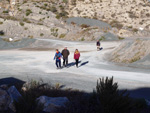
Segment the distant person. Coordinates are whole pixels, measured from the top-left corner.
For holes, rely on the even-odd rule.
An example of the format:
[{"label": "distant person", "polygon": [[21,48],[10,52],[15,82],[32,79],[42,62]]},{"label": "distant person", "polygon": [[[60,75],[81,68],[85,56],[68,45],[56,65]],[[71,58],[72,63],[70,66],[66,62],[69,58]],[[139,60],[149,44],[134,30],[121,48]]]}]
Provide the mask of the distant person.
[{"label": "distant person", "polygon": [[63,57],[63,65],[65,68],[68,64],[68,57],[70,53],[68,49],[67,48],[66,46],[62,51],[62,53],[61,53]]},{"label": "distant person", "polygon": [[61,58],[62,56],[58,49],[56,49],[56,54],[55,52],[54,61],[56,58],[56,63],[57,69],[61,69]]},{"label": "distant person", "polygon": [[74,53],[74,57],[76,64],[77,69],[78,67],[79,60],[80,54],[80,53],[77,48]]},{"label": "distant person", "polygon": [[98,52],[100,49],[100,41],[98,39],[96,43],[97,49]]}]

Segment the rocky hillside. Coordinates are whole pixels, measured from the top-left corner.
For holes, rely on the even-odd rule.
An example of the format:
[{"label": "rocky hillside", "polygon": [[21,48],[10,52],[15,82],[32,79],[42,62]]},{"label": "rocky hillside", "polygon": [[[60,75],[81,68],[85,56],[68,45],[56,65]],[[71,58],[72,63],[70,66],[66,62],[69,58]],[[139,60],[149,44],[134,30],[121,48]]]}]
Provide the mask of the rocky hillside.
[{"label": "rocky hillside", "polygon": [[150,40],[146,39],[138,39],[134,41],[126,41],[121,43],[119,47],[114,50],[110,56],[109,54],[109,59],[114,62],[127,64],[127,65],[136,67],[149,68],[150,66]]},{"label": "rocky hillside", "polygon": [[[66,24],[62,21],[57,19],[60,17],[55,18],[57,17],[56,16],[55,12],[57,11],[56,7],[53,7],[53,3],[45,2],[37,2],[23,1],[23,3],[21,3],[14,0],[11,0],[10,2],[6,1],[4,2],[3,0],[1,3],[1,8],[0,13],[1,11],[0,20],[0,30],[2,30],[5,32],[5,36],[7,37],[16,38],[27,38],[25,37],[34,38],[57,38],[64,38],[64,37],[68,31],[67,30],[69,26],[63,24]],[[16,2],[11,2],[12,1],[14,1]]]},{"label": "rocky hillside", "polygon": [[[112,27],[116,27],[118,29],[117,33],[121,36],[143,35],[147,36],[150,29],[150,21],[149,16],[150,18],[150,11],[149,13],[150,7],[150,2],[147,1],[149,0],[70,0],[69,7],[69,16],[72,17],[80,16],[83,17],[95,18],[106,22],[110,24]],[[144,29],[144,33],[139,31],[143,31]]]},{"label": "rocky hillside", "polygon": [[[108,40],[111,40],[111,36],[115,37],[115,40],[118,40],[118,38],[112,31],[111,33],[106,29],[102,27],[96,26],[92,26],[84,24],[77,25],[77,24],[73,22],[67,23],[66,20],[69,16],[68,9],[69,6],[67,1],[65,0],[60,0],[56,2],[55,0],[43,1],[45,0],[39,0],[29,1],[31,0],[26,1],[16,0],[6,1],[2,0],[0,3],[1,3],[1,7],[0,12],[1,13],[0,18],[0,31],[2,31],[6,34],[3,37],[13,38],[11,39],[17,40],[20,38],[27,38],[25,37],[32,38],[53,38],[71,40],[75,40],[82,41],[86,40],[87,41],[91,41],[96,40],[100,38],[107,40],[107,38],[109,38]],[[97,23],[98,20],[87,20],[89,21]],[[99,23],[103,23],[100,21],[98,21]]]},{"label": "rocky hillside", "polygon": [[[72,40],[79,40],[86,40],[88,37],[88,40],[96,40],[98,36],[99,38],[101,33],[97,35],[93,34],[93,28],[92,30],[92,35],[91,32],[84,33],[81,26],[77,26],[75,22],[70,25],[65,24],[66,18],[73,17],[79,17],[90,18],[100,20],[105,22],[111,25],[113,29],[108,29],[98,30],[98,32],[106,32],[104,31],[110,32],[122,37],[143,36],[149,36],[150,34],[149,29],[150,31],[150,18],[149,20],[150,14],[149,12],[150,8],[150,3],[146,0],[137,0],[139,1],[131,0],[56,0],[0,0],[0,13],[1,13],[0,17],[2,18],[0,21],[0,27],[2,26],[0,30],[7,29],[9,30],[4,30],[8,36],[13,37],[17,37],[21,35],[21,37],[41,37],[50,38],[48,37],[55,38],[64,38],[68,39],[71,36],[76,36]],[[19,32],[15,35],[11,32],[16,32],[16,25],[21,32]],[[10,23],[14,23],[10,26],[9,25]],[[12,20],[16,22],[14,22],[7,20]],[[87,35],[90,33],[92,36]],[[3,22],[5,27],[3,26]],[[8,28],[5,26],[9,26]]]}]

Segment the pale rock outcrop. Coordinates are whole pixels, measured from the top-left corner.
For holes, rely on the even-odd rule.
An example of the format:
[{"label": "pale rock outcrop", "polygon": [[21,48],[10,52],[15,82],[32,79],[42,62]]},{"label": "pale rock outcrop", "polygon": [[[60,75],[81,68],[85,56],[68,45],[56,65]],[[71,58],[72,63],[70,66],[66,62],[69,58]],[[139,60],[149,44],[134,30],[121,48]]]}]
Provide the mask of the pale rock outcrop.
[{"label": "pale rock outcrop", "polygon": [[11,110],[15,112],[16,110],[14,105],[14,101],[18,101],[20,97],[21,98],[22,97],[20,93],[18,91],[15,86],[11,86],[8,90],[8,92],[11,98],[11,103],[10,101],[9,107]]},{"label": "pale rock outcrop", "polygon": [[21,98],[21,95],[18,91],[15,86],[11,86],[9,89],[7,85],[1,85],[0,88],[0,111],[7,111],[12,110],[10,111],[16,112],[15,106],[14,105],[14,101],[18,101],[19,98]]},{"label": "pale rock outcrop", "polygon": [[58,108],[65,107],[65,104],[69,102],[68,98],[64,97],[52,97],[42,96],[38,98],[37,99],[38,102],[41,106],[41,104],[45,106],[44,107],[43,111],[46,112],[50,113],[54,113]]},{"label": "pale rock outcrop", "polygon": [[11,99],[7,91],[3,89],[0,88],[0,112],[3,111],[8,110],[10,102],[11,102]]}]

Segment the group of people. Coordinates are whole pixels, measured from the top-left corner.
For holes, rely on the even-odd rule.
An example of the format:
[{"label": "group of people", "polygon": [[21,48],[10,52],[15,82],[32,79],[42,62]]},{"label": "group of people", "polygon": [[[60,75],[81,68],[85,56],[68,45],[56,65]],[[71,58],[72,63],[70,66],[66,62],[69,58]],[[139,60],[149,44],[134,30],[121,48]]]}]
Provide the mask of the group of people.
[{"label": "group of people", "polygon": [[[57,48],[56,50],[55,57],[54,55],[54,60],[56,60],[56,65],[57,69],[61,69],[62,68],[61,63],[61,59],[63,59],[63,67],[67,67],[68,65],[68,57],[70,54],[69,50],[67,48],[66,46],[62,51],[61,53]],[[74,57],[76,66],[78,69],[78,64],[80,56],[80,53],[77,48],[74,53]]]},{"label": "group of people", "polygon": [[[61,69],[62,68],[61,63],[61,59],[63,59],[63,67],[67,67],[68,65],[68,57],[70,54],[69,50],[67,48],[66,46],[62,51],[61,53],[57,48],[56,50],[55,57],[54,55],[54,60],[56,60],[56,65],[57,69]],[[74,53],[74,57],[76,66],[78,69],[78,65],[80,56],[80,53],[77,48]],[[97,49],[98,52],[100,49],[100,45],[101,45],[99,40],[98,39],[96,43]]]}]

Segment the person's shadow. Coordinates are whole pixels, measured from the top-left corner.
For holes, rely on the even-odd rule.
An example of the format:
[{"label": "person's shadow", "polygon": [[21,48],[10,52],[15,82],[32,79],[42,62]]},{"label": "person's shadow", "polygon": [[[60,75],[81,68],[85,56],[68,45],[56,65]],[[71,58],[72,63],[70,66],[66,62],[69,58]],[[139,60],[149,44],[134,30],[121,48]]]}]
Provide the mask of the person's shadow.
[{"label": "person's shadow", "polygon": [[70,62],[72,63],[68,63],[67,68],[69,68],[75,65],[75,62]]},{"label": "person's shadow", "polygon": [[[75,66],[76,63],[74,62],[70,62],[72,63],[68,63],[67,68],[69,68],[73,66]],[[81,61],[80,61],[77,63],[81,63]]]},{"label": "person's shadow", "polygon": [[89,63],[89,61],[88,61],[81,63],[82,64],[78,67],[81,67]]},{"label": "person's shadow", "polygon": [[[79,67],[81,67],[87,64],[87,63],[89,63],[89,61],[83,62],[82,64],[81,61],[79,61],[80,66]],[[72,66],[75,66],[75,62],[72,62],[67,65],[67,68],[73,67]],[[81,64],[80,63],[81,63]]]},{"label": "person's shadow", "polygon": [[103,47],[102,47],[98,50],[103,50]]},{"label": "person's shadow", "polygon": [[[75,66],[75,62],[70,62],[72,63],[68,63],[67,68],[69,68],[73,66]],[[81,61],[79,61],[79,65],[80,63],[82,64],[78,67],[80,67],[85,65],[90,62],[88,61],[81,63]]]}]

